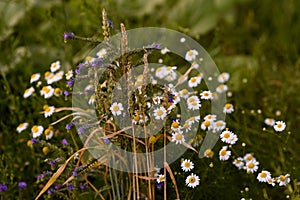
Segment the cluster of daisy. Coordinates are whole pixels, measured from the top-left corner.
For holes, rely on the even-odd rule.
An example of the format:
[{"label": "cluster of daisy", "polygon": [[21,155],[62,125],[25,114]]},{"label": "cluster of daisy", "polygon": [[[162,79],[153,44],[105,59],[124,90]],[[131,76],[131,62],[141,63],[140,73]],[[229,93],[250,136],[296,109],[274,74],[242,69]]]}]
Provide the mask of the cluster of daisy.
[{"label": "cluster of daisy", "polygon": [[269,126],[273,127],[273,129],[277,132],[281,132],[285,130],[286,126],[285,122],[281,121],[275,121],[275,119],[271,118],[266,118],[264,121],[265,124]]},{"label": "cluster of daisy", "polygon": [[[194,188],[200,184],[200,180],[199,176],[195,175],[197,174],[192,173],[186,178],[185,182],[188,187],[190,187]],[[184,172],[188,172],[192,170],[193,168],[194,170],[194,163],[188,159],[184,159],[181,163],[181,167]]]}]

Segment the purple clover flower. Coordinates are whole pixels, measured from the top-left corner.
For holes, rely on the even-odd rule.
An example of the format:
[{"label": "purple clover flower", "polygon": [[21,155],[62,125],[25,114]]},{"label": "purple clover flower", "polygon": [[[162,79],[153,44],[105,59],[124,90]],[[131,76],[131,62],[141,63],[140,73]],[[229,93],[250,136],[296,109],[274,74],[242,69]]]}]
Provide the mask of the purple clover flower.
[{"label": "purple clover flower", "polygon": [[32,138],[31,141],[32,144],[35,144],[39,142],[37,139]]},{"label": "purple clover flower", "polygon": [[18,187],[19,189],[23,189],[23,188],[27,187],[27,183],[23,181],[22,181],[18,183]]}]

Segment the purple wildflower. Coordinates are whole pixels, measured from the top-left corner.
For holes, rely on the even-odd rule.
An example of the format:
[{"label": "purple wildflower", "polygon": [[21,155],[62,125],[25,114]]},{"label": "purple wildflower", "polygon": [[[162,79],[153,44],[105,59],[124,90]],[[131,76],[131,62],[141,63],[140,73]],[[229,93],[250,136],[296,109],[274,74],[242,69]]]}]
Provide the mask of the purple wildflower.
[{"label": "purple wildflower", "polygon": [[23,189],[23,188],[27,187],[27,183],[23,181],[18,183],[18,187],[19,189]]},{"label": "purple wildflower", "polygon": [[51,195],[55,193],[55,190],[52,188],[51,188],[46,192],[50,195]]},{"label": "purple wildflower", "polygon": [[78,134],[83,134],[85,130],[83,127],[79,127],[81,128],[78,128]]},{"label": "purple wildflower", "polygon": [[103,138],[104,143],[107,144],[111,141],[109,139],[105,137],[106,138]]},{"label": "purple wildflower", "polygon": [[1,184],[0,187],[0,192],[6,191],[8,189],[7,185],[3,184]]},{"label": "purple wildflower", "polygon": [[39,143],[38,142],[38,140],[33,138],[31,140],[32,145],[33,144]]},{"label": "purple wildflower", "polygon": [[73,32],[69,33],[65,32],[64,35],[64,40],[66,43],[67,39],[71,39],[75,37],[73,36],[75,36]]},{"label": "purple wildflower", "polygon": [[69,96],[69,92],[68,91],[64,91],[64,95],[67,96]]},{"label": "purple wildflower", "polygon": [[49,160],[49,164],[52,166],[53,166],[57,163],[56,162],[55,160],[51,160],[50,162]]},{"label": "purple wildflower", "polygon": [[82,190],[86,189],[87,185],[86,187],[86,184],[80,183],[80,189]]},{"label": "purple wildflower", "polygon": [[61,143],[63,144],[61,145],[68,145],[68,143],[66,139],[64,139],[66,138],[62,139]]},{"label": "purple wildflower", "polygon": [[69,185],[68,183],[67,189],[70,190],[74,190],[74,187],[72,183],[70,183]]},{"label": "purple wildflower", "polygon": [[108,25],[112,28],[114,28],[114,26],[113,22],[109,19],[107,19],[107,21]]},{"label": "purple wildflower", "polygon": [[69,130],[73,127],[74,124],[72,122],[67,124],[66,125],[66,129]]},{"label": "purple wildflower", "polygon": [[62,186],[61,184],[58,184],[55,186],[55,190],[59,190]]},{"label": "purple wildflower", "polygon": [[77,172],[75,171],[74,170],[71,174],[71,176],[77,177],[75,176],[77,176]]},{"label": "purple wildflower", "polygon": [[74,85],[74,80],[69,80],[68,82],[67,80],[67,84],[70,88],[71,87]]}]

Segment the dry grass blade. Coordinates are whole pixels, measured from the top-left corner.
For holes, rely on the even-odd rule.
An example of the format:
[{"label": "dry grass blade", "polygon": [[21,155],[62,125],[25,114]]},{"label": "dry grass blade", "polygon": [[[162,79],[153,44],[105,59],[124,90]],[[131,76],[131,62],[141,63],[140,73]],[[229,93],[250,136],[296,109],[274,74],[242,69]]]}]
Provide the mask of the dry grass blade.
[{"label": "dry grass blade", "polygon": [[38,195],[35,199],[35,200],[39,199],[42,195],[42,194],[46,192],[56,180],[61,174],[64,170],[71,159],[76,156],[76,154],[81,152],[82,151],[86,150],[86,148],[83,148],[79,150],[72,155],[66,161],[53,175],[46,184]]},{"label": "dry grass blade", "polygon": [[176,193],[177,200],[178,199],[180,199],[178,190],[175,178],[170,167],[169,168],[168,162],[167,164],[165,161],[164,166],[167,170],[173,183]]}]

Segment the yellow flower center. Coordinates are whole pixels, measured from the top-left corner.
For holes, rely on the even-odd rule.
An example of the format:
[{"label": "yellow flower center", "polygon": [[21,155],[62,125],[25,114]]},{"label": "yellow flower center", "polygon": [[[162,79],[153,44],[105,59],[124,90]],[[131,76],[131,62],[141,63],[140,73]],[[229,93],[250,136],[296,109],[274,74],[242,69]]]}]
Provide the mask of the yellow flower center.
[{"label": "yellow flower center", "polygon": [[162,116],[163,115],[163,111],[162,110],[158,110],[157,113],[158,116]]},{"label": "yellow flower center", "polygon": [[182,135],[180,134],[176,134],[175,139],[178,140],[182,140]]},{"label": "yellow flower center", "polygon": [[190,177],[189,180],[190,183],[193,183],[197,180],[193,177]]},{"label": "yellow flower center", "polygon": [[204,124],[206,127],[210,126],[210,122],[209,121],[205,121]]},{"label": "yellow flower center", "polygon": [[50,71],[46,71],[48,72],[45,72],[44,76],[47,77],[50,75]]},{"label": "yellow flower center", "polygon": [[226,104],[225,107],[226,109],[230,109],[231,108],[231,104]]},{"label": "yellow flower center", "polygon": [[192,97],[190,98],[189,99],[190,104],[191,103],[195,101],[196,100]]},{"label": "yellow flower center", "polygon": [[222,150],[221,150],[220,154],[222,155],[220,156],[225,156],[227,151],[224,149]]},{"label": "yellow flower center", "polygon": [[190,167],[190,163],[189,162],[185,162],[184,166],[188,168]]},{"label": "yellow flower center", "polygon": [[224,138],[229,138],[230,136],[230,135],[227,131],[224,135]]},{"label": "yellow flower center", "polygon": [[212,157],[214,153],[213,152],[211,149],[207,149],[204,154],[209,157]]},{"label": "yellow flower center", "polygon": [[137,121],[141,120],[140,119],[140,117],[141,116],[138,115],[134,116],[134,120]]},{"label": "yellow flower center", "polygon": [[31,79],[34,79],[36,76],[36,74],[33,74],[31,77]]},{"label": "yellow flower center", "polygon": [[252,163],[248,163],[248,168],[254,168],[254,163],[250,162]]},{"label": "yellow flower center", "polygon": [[188,125],[190,124],[186,123],[182,126],[186,129],[190,126]]},{"label": "yellow flower center", "polygon": [[46,136],[50,134],[51,130],[50,129],[46,129],[44,132],[44,133]]},{"label": "yellow flower center", "polygon": [[194,106],[198,105],[197,104],[197,103],[198,102],[194,101],[190,103]]},{"label": "yellow flower center", "polygon": [[49,88],[45,86],[45,87],[42,88],[42,91],[46,92],[44,93],[49,93],[50,91],[50,89]]},{"label": "yellow flower center", "polygon": [[61,91],[60,88],[55,88],[54,93],[56,94],[60,94]]},{"label": "yellow flower center", "polygon": [[253,159],[252,155],[249,155],[245,158],[249,161]]},{"label": "yellow flower center", "polygon": [[286,177],[282,175],[280,177],[280,181],[285,181],[286,179]]},{"label": "yellow flower center", "polygon": [[203,96],[204,95],[205,96],[209,96],[208,92],[204,92]]},{"label": "yellow flower center", "polygon": [[24,123],[23,123],[19,125],[18,128],[22,128],[24,125]]},{"label": "yellow flower center", "polygon": [[215,126],[221,126],[222,124],[222,122],[218,121],[215,123]]},{"label": "yellow flower center", "polygon": [[173,122],[172,125],[173,128],[178,128],[179,127],[179,123],[177,122]]},{"label": "yellow flower center", "polygon": [[282,124],[277,124],[277,127],[280,128],[282,127]]},{"label": "yellow flower center", "polygon": [[260,176],[262,177],[260,178],[266,178],[267,177],[267,173],[263,172],[262,172]]},{"label": "yellow flower center", "polygon": [[84,59],[87,61],[91,61],[92,59],[92,57],[90,56],[88,56]]},{"label": "yellow flower center", "polygon": [[119,106],[114,106],[113,109],[115,112],[118,111],[119,111]]},{"label": "yellow flower center", "polygon": [[184,89],[181,91],[183,95],[187,95],[188,94],[188,90],[186,89]]},{"label": "yellow flower center", "polygon": [[32,127],[32,130],[34,133],[38,132],[38,125],[37,127],[36,125]]},{"label": "yellow flower center", "polygon": [[189,80],[193,83],[195,83],[197,79],[194,77],[193,77]]},{"label": "yellow flower center", "polygon": [[193,56],[194,55],[193,51],[189,51],[188,54],[188,56]]}]

